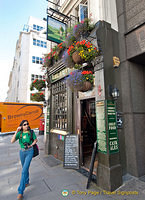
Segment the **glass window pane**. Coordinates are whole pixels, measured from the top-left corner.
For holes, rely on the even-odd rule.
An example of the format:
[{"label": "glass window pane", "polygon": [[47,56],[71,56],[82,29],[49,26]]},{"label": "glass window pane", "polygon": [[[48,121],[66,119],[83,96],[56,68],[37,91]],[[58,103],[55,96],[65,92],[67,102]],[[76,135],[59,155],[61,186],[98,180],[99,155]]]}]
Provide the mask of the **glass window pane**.
[{"label": "glass window pane", "polygon": [[37,25],[37,31],[41,30],[40,29],[40,26]]},{"label": "glass window pane", "polygon": [[67,112],[66,114],[67,108],[67,94],[66,89],[64,91],[65,86],[64,88],[64,81],[60,81],[52,85],[53,103],[53,128],[55,128],[63,130],[67,130]]},{"label": "glass window pane", "polygon": [[36,39],[33,39],[33,45],[36,45]]},{"label": "glass window pane", "polygon": [[79,15],[80,20],[79,18],[80,22],[84,20],[86,18],[88,18],[88,6],[86,5],[80,4],[80,17]]},{"label": "glass window pane", "polygon": [[33,29],[36,30],[36,26],[37,25],[33,24]]},{"label": "glass window pane", "polygon": [[36,63],[39,64],[39,57],[36,57]]},{"label": "glass window pane", "polygon": [[35,56],[32,56],[32,63],[35,63]]}]

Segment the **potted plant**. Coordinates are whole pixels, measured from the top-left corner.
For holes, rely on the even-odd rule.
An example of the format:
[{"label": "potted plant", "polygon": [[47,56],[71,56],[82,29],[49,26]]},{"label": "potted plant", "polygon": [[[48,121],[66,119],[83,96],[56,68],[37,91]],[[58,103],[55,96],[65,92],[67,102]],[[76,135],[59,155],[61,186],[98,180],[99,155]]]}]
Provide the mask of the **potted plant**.
[{"label": "potted plant", "polygon": [[71,57],[68,55],[67,50],[65,50],[62,57],[64,64],[65,62],[65,66],[67,66],[69,68],[73,68],[74,67],[74,63]]},{"label": "potted plant", "polygon": [[31,99],[32,101],[36,101],[41,102],[39,101],[44,101],[45,99],[44,93],[43,92],[39,93],[41,92],[37,93],[32,93],[31,95]]},{"label": "potted plant", "polygon": [[70,46],[76,41],[76,37],[72,34],[74,33],[69,33],[66,38],[65,40],[65,44],[66,48],[70,48],[68,47]]},{"label": "potted plant", "polygon": [[92,89],[93,84],[94,80],[94,76],[92,71],[82,71],[83,78],[84,80],[83,85],[80,91],[84,92],[89,90]]},{"label": "potted plant", "polygon": [[79,41],[70,46],[67,52],[69,56],[71,56],[74,62],[75,63],[77,64],[85,62],[91,61],[96,57],[99,55],[99,51],[96,47],[92,47],[94,46],[89,42],[86,42],[86,40],[81,40],[83,41]]},{"label": "potted plant", "polygon": [[31,91],[35,89],[33,88],[35,88],[39,91],[46,87],[45,82],[45,80],[40,80],[36,79],[31,83],[30,88]]},{"label": "potted plant", "polygon": [[91,19],[85,18],[84,20],[78,23],[71,29],[70,28],[70,33],[77,39],[75,40],[80,40],[81,37],[85,37],[84,38],[89,36],[90,32],[94,29],[95,26],[92,22],[91,24]]},{"label": "potted plant", "polygon": [[[62,43],[61,43],[57,45],[52,48],[52,56],[53,56],[55,61],[58,61],[59,59],[62,55],[61,54],[64,50],[65,49],[65,45],[63,41]],[[61,56],[60,57],[60,55],[61,55]]]},{"label": "potted plant", "polygon": [[46,68],[52,67],[52,66],[54,62],[54,61],[58,61],[61,56],[62,56],[62,52],[64,51],[65,47],[65,45],[63,41],[62,43],[61,43],[57,45],[52,48],[50,53],[46,54],[44,58],[43,59],[43,68],[47,67]]},{"label": "potted plant", "polygon": [[71,72],[67,78],[66,77],[66,82],[69,87],[70,87],[72,91],[83,91],[83,92],[91,89],[92,88],[93,82],[94,77],[92,71],[84,71],[76,70],[72,72]]},{"label": "potted plant", "polygon": [[43,59],[43,67],[46,68],[44,67],[48,68],[52,66],[53,64],[53,56],[52,52],[48,53]]}]

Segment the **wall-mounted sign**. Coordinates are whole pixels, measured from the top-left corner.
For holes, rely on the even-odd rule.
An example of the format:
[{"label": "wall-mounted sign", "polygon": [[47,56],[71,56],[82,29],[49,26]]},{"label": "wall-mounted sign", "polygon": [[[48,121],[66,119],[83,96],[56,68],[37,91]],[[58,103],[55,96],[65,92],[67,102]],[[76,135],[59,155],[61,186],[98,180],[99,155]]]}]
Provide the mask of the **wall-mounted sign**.
[{"label": "wall-mounted sign", "polygon": [[113,67],[115,68],[119,67],[120,63],[120,59],[118,57],[114,56],[113,59]]},{"label": "wall-mounted sign", "polygon": [[47,16],[47,40],[54,41],[52,42],[60,43],[64,41],[65,41],[66,35],[66,24],[61,22],[56,19],[53,18],[49,16]]},{"label": "wall-mounted sign", "polygon": [[122,113],[121,112],[117,112],[117,128],[119,129],[120,128],[121,129],[123,125],[123,120]]},{"label": "wall-mounted sign", "polygon": [[115,102],[111,100],[107,100],[107,114],[108,130],[108,138],[109,148],[109,152],[110,154],[117,153],[119,151],[118,142],[117,126],[116,121],[116,109]]},{"label": "wall-mounted sign", "polygon": [[[96,71],[95,74],[95,79],[96,93],[96,101],[100,101],[105,100],[105,91],[104,76],[104,69],[100,69]],[[100,65],[102,67],[104,66],[101,64],[96,65],[99,67],[98,65]]]},{"label": "wall-mounted sign", "polygon": [[74,68],[70,69],[71,68],[66,68],[56,73],[51,75],[51,82],[57,81],[58,80],[66,76],[72,71],[74,70]]},{"label": "wall-mounted sign", "polygon": [[67,135],[65,136],[64,145],[64,162],[63,164],[64,168],[68,168],[79,169],[79,136],[77,135]]},{"label": "wall-mounted sign", "polygon": [[96,118],[97,134],[97,141],[98,145],[97,147],[97,151],[105,154],[107,153],[107,144],[106,135],[105,114],[105,102],[103,101],[98,101],[100,102],[96,102]]}]

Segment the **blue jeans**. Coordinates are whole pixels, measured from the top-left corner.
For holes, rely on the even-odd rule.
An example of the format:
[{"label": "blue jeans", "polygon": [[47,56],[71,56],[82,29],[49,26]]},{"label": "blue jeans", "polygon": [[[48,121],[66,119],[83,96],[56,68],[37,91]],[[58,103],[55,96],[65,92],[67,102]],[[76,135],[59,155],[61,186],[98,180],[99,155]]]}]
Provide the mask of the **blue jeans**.
[{"label": "blue jeans", "polygon": [[23,193],[25,189],[25,184],[28,184],[29,182],[29,168],[31,161],[33,157],[33,148],[31,148],[27,150],[20,150],[20,152],[19,153],[22,166],[22,170],[20,184],[18,188],[18,193],[23,195]]}]

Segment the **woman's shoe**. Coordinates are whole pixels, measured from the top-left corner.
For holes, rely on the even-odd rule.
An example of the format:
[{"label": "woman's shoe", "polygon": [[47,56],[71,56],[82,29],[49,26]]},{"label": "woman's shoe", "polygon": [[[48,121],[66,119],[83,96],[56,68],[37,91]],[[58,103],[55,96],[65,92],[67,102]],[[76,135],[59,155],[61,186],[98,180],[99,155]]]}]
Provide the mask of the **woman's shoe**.
[{"label": "woman's shoe", "polygon": [[23,195],[22,194],[18,194],[17,199],[18,200],[22,200],[23,199]]}]

